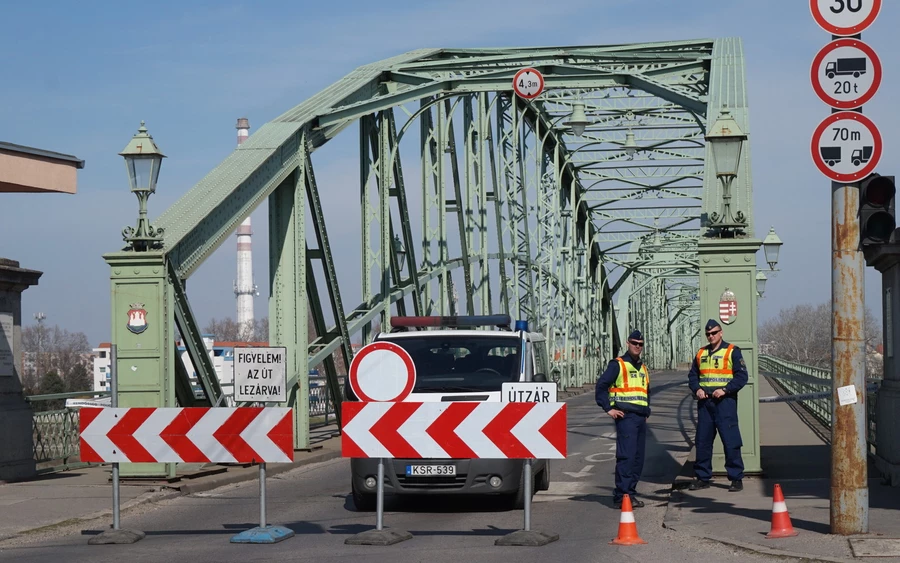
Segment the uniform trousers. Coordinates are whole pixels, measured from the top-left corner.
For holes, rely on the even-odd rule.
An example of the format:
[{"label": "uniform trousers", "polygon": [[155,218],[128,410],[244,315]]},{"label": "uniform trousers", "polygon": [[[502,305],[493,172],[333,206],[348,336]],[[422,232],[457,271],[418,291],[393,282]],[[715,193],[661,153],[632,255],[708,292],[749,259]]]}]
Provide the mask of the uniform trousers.
[{"label": "uniform trousers", "polygon": [[728,478],[731,481],[744,479],[744,466],[741,455],[742,440],[739,427],[737,409],[737,398],[733,395],[727,395],[719,399],[709,398],[698,401],[698,418],[695,444],[696,448],[696,460],[694,466],[695,477],[703,481],[709,481],[712,476],[712,461],[713,443],[717,434],[721,437],[725,456],[725,466]]},{"label": "uniform trousers", "polygon": [[633,499],[636,493],[636,487],[643,469],[646,438],[647,417],[631,412],[624,411],[624,418],[615,419],[616,433],[616,460],[614,501],[621,501],[624,494],[628,494]]}]

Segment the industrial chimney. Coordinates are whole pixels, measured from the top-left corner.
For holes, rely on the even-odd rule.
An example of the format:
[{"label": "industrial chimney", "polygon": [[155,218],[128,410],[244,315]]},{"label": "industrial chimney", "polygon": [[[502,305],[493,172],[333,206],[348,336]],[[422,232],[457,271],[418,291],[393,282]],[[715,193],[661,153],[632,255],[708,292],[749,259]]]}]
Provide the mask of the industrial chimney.
[{"label": "industrial chimney", "polygon": [[[251,240],[252,234],[251,219],[249,215],[241,224],[236,231],[237,239],[237,279],[234,285],[234,291],[236,298],[236,304],[237,322],[242,334],[249,336],[254,326],[254,313],[253,296],[258,295],[257,287],[253,282]],[[248,118],[238,118],[236,126],[237,132],[237,143],[239,147],[248,137],[250,125]]]}]

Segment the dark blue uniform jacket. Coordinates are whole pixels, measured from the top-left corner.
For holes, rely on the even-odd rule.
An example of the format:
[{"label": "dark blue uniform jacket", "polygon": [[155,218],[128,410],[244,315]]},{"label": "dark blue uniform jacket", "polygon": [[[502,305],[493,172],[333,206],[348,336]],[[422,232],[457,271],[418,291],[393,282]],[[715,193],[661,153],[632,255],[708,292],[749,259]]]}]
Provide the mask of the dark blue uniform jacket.
[{"label": "dark blue uniform jacket", "polygon": [[[649,416],[651,411],[649,406],[643,406],[626,403],[617,402],[614,407],[610,405],[609,390],[615,384],[620,372],[620,366],[618,360],[612,360],[597,382],[595,393],[596,403],[607,412],[613,408],[626,412],[633,412],[642,416]],[[641,359],[633,359],[628,352],[622,355],[622,359],[640,369],[642,365]],[[650,395],[649,382],[648,383],[648,404]]]},{"label": "dark blue uniform jacket", "polygon": [[[733,374],[733,379],[723,388],[726,394],[734,395],[748,383],[748,372],[740,348],[735,345],[731,355],[731,362]],[[695,354],[688,376],[689,386],[693,395],[700,388],[699,379],[699,368]],[[723,340],[720,345],[720,349],[726,349],[730,344]],[[705,390],[709,394],[716,389],[707,387]],[[704,348],[710,349],[710,344]]]}]

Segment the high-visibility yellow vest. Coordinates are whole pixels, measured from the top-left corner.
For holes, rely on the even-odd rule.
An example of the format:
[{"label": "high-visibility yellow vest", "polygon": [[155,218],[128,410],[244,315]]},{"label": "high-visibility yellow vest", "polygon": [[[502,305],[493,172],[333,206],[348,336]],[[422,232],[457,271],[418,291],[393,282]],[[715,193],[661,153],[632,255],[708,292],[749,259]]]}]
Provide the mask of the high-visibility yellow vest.
[{"label": "high-visibility yellow vest", "polygon": [[610,405],[614,407],[616,403],[626,403],[645,407],[649,406],[648,398],[649,378],[649,372],[645,364],[639,369],[621,358],[617,358],[620,366],[620,372],[614,385],[609,391]]},{"label": "high-visibility yellow vest", "polygon": [[733,366],[731,357],[734,345],[730,344],[725,348],[720,348],[714,352],[710,353],[707,348],[701,348],[696,357],[699,373],[699,383],[701,387],[720,388],[728,384],[733,378]]}]

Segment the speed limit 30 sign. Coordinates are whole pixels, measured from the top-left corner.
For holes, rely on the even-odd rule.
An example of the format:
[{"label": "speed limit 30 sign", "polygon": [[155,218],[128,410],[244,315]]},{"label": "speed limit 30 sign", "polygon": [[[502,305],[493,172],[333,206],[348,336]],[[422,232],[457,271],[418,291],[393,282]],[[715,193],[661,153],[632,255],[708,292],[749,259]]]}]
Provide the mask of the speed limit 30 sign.
[{"label": "speed limit 30 sign", "polygon": [[882,4],[882,0],[810,0],[810,7],[813,17],[819,26],[829,33],[839,36],[849,36],[861,33],[873,23],[879,14]]}]

